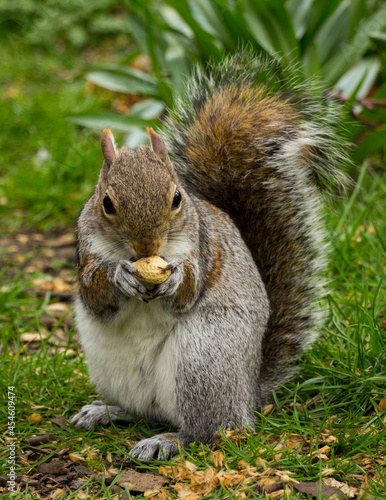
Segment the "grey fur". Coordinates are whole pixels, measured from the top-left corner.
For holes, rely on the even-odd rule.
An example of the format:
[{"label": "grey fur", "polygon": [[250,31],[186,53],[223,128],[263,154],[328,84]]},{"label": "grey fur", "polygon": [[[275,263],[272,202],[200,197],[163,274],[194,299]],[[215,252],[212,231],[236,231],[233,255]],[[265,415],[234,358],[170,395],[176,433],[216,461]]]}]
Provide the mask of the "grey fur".
[{"label": "grey fur", "polygon": [[[333,129],[334,110],[319,105],[312,86],[298,87],[295,73],[282,71],[276,63],[254,59],[243,68],[237,59],[228,59],[207,77],[198,71],[189,86],[189,100],[181,102],[167,128],[168,141],[176,163],[177,176],[171,165],[142,145],[135,153],[122,148],[109,166],[105,164],[95,193],[85,207],[79,220],[78,237],[80,293],[76,303],[77,326],[88,361],[90,375],[100,393],[123,412],[170,423],[178,429],[177,433],[158,435],[140,442],[131,450],[132,457],[144,460],[167,458],[181,446],[196,441],[211,442],[219,429],[254,427],[253,409],[262,407],[275,387],[289,376],[287,366],[312,340],[323,315],[318,303],[324,289],[326,241],[322,218],[322,188],[341,180],[337,166],[345,154]],[[251,87],[251,83],[263,85],[261,108],[266,133],[259,136],[259,113],[251,117],[251,133],[244,142],[236,141],[238,149],[230,151],[232,142],[217,144],[211,128],[199,121],[203,103],[211,103],[214,95],[232,89],[232,97],[248,109],[252,99],[243,101],[243,90]],[[153,291],[146,290],[136,279],[130,260],[154,247],[170,264],[173,274]],[[73,419],[75,426],[87,428],[107,421],[101,406],[86,405]],[[100,203],[108,186],[114,188],[118,214],[114,222],[104,220]],[[219,107],[208,119],[223,119],[229,141],[243,129],[236,116],[230,125]],[[176,185],[184,202],[178,216],[170,214],[170,198]],[[186,147],[189,141],[199,148],[197,158],[187,156]],[[206,146],[215,144],[213,156],[206,155]],[[196,120],[199,124],[195,137],[191,127]],[[263,97],[276,95],[274,102]],[[289,101],[291,114],[284,111]],[[272,102],[277,112],[270,114]],[[255,226],[262,232],[254,235]]]}]

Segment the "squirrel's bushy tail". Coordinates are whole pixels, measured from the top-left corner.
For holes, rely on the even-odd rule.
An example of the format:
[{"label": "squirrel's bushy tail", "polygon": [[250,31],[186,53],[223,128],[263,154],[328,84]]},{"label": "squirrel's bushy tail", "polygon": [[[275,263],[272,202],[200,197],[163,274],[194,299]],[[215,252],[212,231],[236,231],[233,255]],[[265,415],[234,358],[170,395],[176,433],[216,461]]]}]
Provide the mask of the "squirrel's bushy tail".
[{"label": "squirrel's bushy tail", "polygon": [[167,125],[169,151],[174,157],[179,174],[193,191],[227,212],[237,225],[257,264],[268,292],[271,310],[269,325],[263,343],[263,359],[261,373],[263,397],[267,397],[275,386],[287,379],[289,371],[286,365],[313,339],[322,316],[318,302],[322,293],[326,271],[326,240],[323,228],[321,204],[323,190],[342,181],[343,177],[339,165],[346,160],[341,138],[336,134],[335,123],[338,116],[332,103],[324,102],[313,84],[300,85],[297,70],[283,70],[278,62],[257,57],[250,53],[244,52],[238,56],[226,59],[221,65],[211,67],[207,77],[201,70],[197,70],[187,89],[187,100],[181,100]]}]

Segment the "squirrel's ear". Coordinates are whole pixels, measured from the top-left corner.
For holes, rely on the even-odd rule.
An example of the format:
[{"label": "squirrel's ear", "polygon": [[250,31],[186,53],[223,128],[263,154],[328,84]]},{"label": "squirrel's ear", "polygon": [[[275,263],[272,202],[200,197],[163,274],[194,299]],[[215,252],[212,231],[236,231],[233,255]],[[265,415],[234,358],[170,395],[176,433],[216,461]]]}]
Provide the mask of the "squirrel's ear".
[{"label": "squirrel's ear", "polygon": [[153,151],[156,154],[167,164],[171,164],[171,162],[165,145],[163,140],[161,136],[154,131],[151,127],[147,127],[147,133],[150,139]]},{"label": "squirrel's ear", "polygon": [[104,160],[100,174],[98,182],[98,188],[103,191],[106,187],[105,184],[107,180],[107,175],[110,168],[116,156],[116,149],[113,135],[110,129],[106,128],[102,133],[101,142],[101,146]]},{"label": "squirrel's ear", "polygon": [[112,132],[109,128],[105,128],[102,134],[101,141],[101,146],[104,159],[107,166],[110,167],[116,156],[116,150],[114,138]]}]

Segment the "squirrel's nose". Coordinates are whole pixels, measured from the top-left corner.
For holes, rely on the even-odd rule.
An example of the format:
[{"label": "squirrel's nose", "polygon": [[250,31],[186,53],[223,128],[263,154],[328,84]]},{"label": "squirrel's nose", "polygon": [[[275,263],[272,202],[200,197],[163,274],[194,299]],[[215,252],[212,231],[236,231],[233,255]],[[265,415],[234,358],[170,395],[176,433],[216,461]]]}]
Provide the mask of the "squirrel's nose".
[{"label": "squirrel's nose", "polygon": [[152,256],[157,255],[158,251],[159,251],[160,245],[158,241],[152,241],[150,242],[145,242],[137,243],[133,245],[135,253],[138,258],[138,259]]}]

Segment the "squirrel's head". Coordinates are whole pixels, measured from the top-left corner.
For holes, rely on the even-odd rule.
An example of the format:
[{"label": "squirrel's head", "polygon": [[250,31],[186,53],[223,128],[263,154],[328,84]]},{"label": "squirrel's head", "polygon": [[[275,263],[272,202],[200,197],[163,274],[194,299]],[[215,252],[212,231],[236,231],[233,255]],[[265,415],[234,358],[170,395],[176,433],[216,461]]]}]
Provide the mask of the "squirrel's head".
[{"label": "squirrel's head", "polygon": [[186,197],[162,139],[152,128],[147,129],[153,149],[143,145],[134,150],[130,150],[124,147],[117,151],[111,129],[105,129],[102,135],[101,143],[104,160],[97,187],[95,200],[100,216],[98,220],[102,220],[101,228],[104,234],[108,233],[109,239],[113,237],[117,245],[123,244],[130,252],[134,258],[138,258],[155,255],[160,255],[166,244],[183,228]]}]

